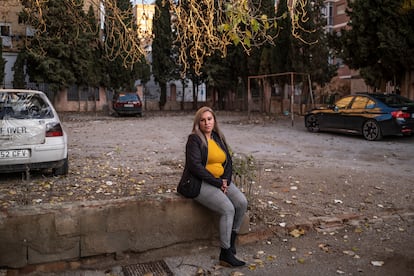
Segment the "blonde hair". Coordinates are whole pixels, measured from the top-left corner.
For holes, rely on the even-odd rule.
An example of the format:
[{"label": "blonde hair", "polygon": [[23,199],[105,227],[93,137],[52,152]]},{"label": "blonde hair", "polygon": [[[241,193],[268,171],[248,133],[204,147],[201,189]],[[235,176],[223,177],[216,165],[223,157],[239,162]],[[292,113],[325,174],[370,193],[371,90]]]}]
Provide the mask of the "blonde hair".
[{"label": "blonde hair", "polygon": [[204,145],[207,146],[207,141],[206,137],[202,131],[200,129],[200,125],[201,117],[205,112],[209,112],[213,115],[214,121],[214,126],[213,131],[218,134],[219,137],[227,147],[227,144],[224,136],[219,127],[218,121],[217,121],[215,113],[210,107],[204,106],[200,108],[199,108],[195,114],[193,125],[192,133],[198,135],[201,139]]}]

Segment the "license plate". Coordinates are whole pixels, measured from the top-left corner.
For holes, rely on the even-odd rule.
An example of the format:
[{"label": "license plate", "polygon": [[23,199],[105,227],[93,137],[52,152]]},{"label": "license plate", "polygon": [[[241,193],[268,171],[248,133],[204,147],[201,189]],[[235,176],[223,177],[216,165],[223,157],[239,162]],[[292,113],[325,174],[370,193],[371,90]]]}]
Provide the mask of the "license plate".
[{"label": "license plate", "polygon": [[133,104],[124,104],[124,107],[133,107]]},{"label": "license plate", "polygon": [[412,113],[411,116],[411,118],[414,118],[414,113]]},{"label": "license plate", "polygon": [[7,159],[24,158],[29,158],[30,156],[30,151],[28,150],[1,150],[0,153],[0,159]]}]

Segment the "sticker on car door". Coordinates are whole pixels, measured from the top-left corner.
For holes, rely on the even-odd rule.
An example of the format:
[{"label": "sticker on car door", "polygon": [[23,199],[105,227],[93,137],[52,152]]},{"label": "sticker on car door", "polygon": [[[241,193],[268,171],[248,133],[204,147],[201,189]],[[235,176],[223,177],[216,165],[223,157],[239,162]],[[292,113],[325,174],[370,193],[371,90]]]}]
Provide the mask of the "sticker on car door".
[{"label": "sticker on car door", "polygon": [[9,119],[7,120],[0,120],[0,148],[27,145],[42,144],[45,142],[45,138],[46,126],[44,122],[36,120],[23,120]]}]

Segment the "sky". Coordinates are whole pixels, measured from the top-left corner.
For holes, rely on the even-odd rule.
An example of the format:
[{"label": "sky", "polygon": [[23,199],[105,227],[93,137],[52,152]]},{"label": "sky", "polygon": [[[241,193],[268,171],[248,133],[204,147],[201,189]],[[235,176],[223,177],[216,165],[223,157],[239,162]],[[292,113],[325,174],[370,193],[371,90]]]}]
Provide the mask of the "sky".
[{"label": "sky", "polygon": [[155,0],[131,0],[131,2],[133,5],[138,4],[142,4],[140,3],[147,4],[155,2]]}]

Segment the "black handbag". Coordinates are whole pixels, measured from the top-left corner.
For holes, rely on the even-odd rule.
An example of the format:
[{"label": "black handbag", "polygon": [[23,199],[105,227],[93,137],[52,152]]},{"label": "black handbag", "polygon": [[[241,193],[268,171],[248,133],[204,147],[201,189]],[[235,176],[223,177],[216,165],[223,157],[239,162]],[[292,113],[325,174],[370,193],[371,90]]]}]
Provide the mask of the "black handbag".
[{"label": "black handbag", "polygon": [[183,173],[183,174],[177,188],[177,192],[187,198],[194,198],[198,196],[200,192],[201,186],[201,179],[199,179],[188,172],[189,173]]}]

